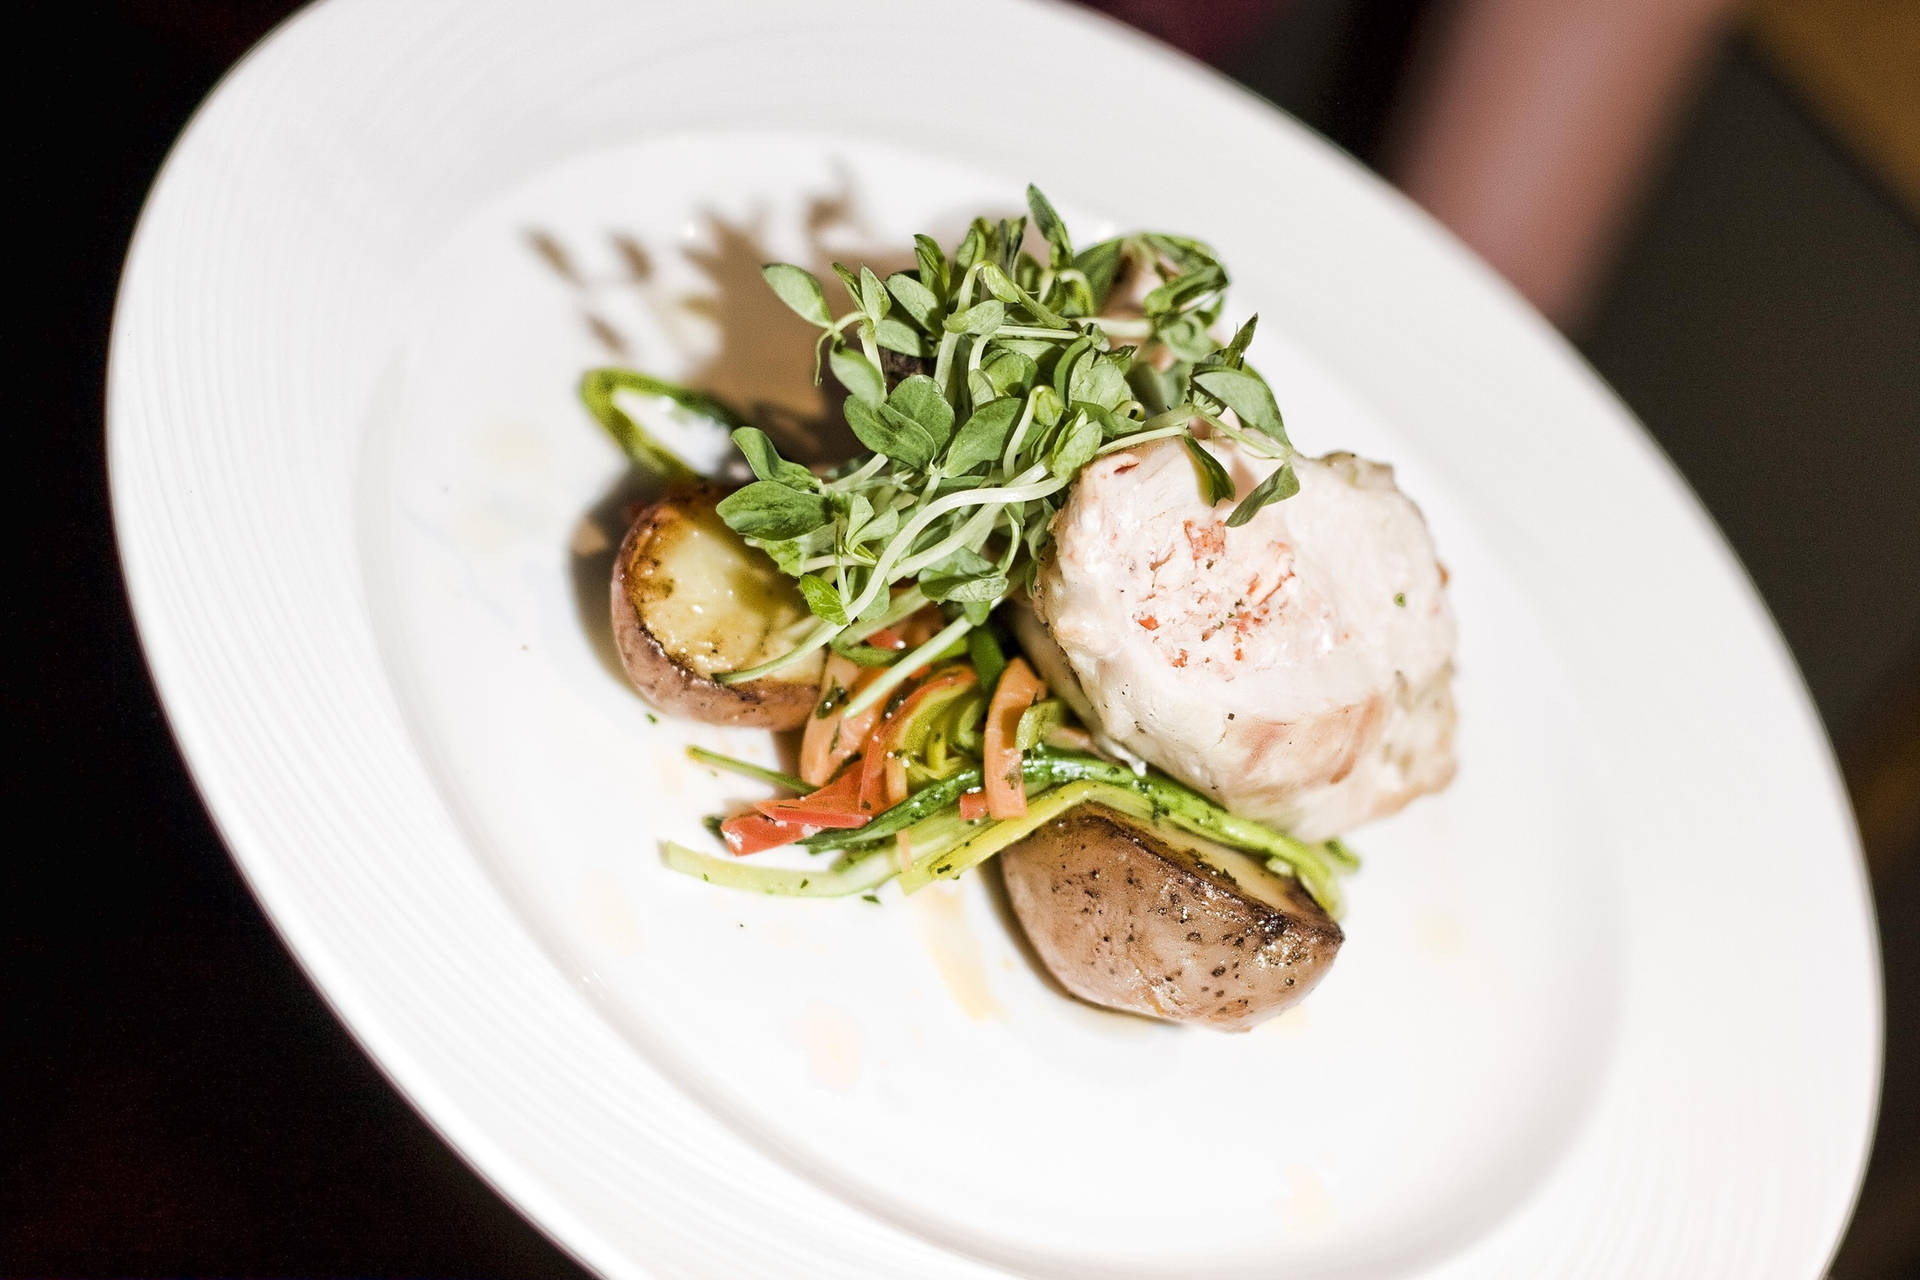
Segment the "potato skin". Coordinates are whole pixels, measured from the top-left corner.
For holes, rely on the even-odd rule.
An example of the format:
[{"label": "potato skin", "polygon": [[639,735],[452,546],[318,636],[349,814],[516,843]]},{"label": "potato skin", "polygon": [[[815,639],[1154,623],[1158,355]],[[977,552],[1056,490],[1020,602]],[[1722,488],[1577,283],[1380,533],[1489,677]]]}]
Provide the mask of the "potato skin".
[{"label": "potato skin", "polygon": [[1285,905],[1277,906],[1242,890],[1230,875],[1157,835],[1150,826],[1091,803],[1056,819],[999,855],[1011,906],[1044,964],[1071,993],[1090,1003],[1165,1020],[1196,1023],[1224,1030],[1244,1030],[1298,1002],[1324,977],[1344,937],[1340,927],[1293,881],[1271,876],[1272,891]]},{"label": "potato skin", "polygon": [[644,606],[666,571],[656,549],[662,535],[702,505],[711,508],[725,493],[712,485],[674,489],[639,512],[624,536],[614,560],[610,595],[613,638],[624,669],[637,691],[652,705],[669,714],[714,724],[782,730],[800,727],[811,713],[820,694],[814,666],[803,679],[769,677],[730,687],[696,671],[672,655],[648,626]]}]

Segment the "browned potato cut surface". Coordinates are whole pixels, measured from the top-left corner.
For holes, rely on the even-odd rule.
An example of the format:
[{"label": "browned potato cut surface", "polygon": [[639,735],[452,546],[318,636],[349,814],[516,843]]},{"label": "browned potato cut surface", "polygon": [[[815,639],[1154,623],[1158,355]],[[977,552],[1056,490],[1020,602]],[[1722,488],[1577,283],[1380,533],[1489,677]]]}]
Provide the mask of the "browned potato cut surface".
[{"label": "browned potato cut surface", "polygon": [[1172,1021],[1194,1022],[1226,1030],[1244,1030],[1298,1002],[1323,978],[1344,938],[1341,930],[1296,881],[1274,875],[1249,856],[1152,827],[1097,805],[1082,805],[999,854],[1012,907],[1042,961],[1071,993],[1094,1004]]},{"label": "browned potato cut surface", "polygon": [[713,511],[722,491],[702,488],[674,492],[645,508],[630,527],[615,559],[611,588],[613,634],[624,668],[637,690],[651,703],[667,713],[718,724],[787,729],[803,725],[816,700],[823,659],[817,654],[774,676],[728,687],[712,678],[717,674],[752,666],[785,653],[810,620],[805,604],[790,581],[765,554],[746,544]]}]

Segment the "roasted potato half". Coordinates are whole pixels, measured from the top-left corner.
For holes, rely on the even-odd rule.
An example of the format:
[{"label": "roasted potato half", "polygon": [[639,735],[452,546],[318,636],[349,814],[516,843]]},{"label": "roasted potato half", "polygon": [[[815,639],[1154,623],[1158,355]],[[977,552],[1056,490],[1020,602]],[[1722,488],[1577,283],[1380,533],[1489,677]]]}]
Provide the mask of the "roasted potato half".
[{"label": "roasted potato half", "polygon": [[729,529],[713,509],[723,491],[705,486],[672,492],[639,512],[616,554],[611,583],[612,632],[626,673],[645,699],[664,712],[710,723],[777,729],[792,729],[804,724],[817,699],[823,659],[817,654],[776,675],[736,685],[722,685],[713,676],[757,664],[786,652],[811,620],[802,597],[772,561]]},{"label": "roasted potato half", "polygon": [[1227,1030],[1244,1030],[1298,1002],[1323,978],[1344,938],[1340,928],[1295,881],[1270,873],[1259,860],[1089,803],[1049,823],[999,855],[1011,906],[1043,963],[1072,994],[1097,1005],[1172,1021],[1192,1022]]}]

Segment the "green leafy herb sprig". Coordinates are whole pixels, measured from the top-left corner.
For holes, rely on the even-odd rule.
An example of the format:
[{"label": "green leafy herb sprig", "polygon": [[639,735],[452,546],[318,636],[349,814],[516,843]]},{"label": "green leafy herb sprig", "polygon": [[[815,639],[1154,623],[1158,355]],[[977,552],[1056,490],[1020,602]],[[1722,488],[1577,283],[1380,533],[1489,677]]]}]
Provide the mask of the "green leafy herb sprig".
[{"label": "green leafy herb sprig", "polygon": [[[869,706],[929,659],[964,649],[966,638],[1012,590],[1030,586],[1053,519],[1076,472],[1098,456],[1159,438],[1182,437],[1209,505],[1238,497],[1231,476],[1192,434],[1199,425],[1281,465],[1236,504],[1226,523],[1235,527],[1298,489],[1282,418],[1269,385],[1244,359],[1256,322],[1250,317],[1223,346],[1211,334],[1223,310],[1228,274],[1207,246],[1191,238],[1154,232],[1111,238],[1075,253],[1065,225],[1043,194],[1027,188],[1032,223],[1045,247],[1044,261],[1023,249],[1029,219],[975,220],[950,257],[929,236],[916,236],[916,268],[887,276],[833,264],[852,309],[835,316],[819,278],[790,263],[768,264],[762,274],[787,307],[822,330],[816,351],[848,394],[843,409],[851,430],[868,450],[823,476],[781,457],[765,432],[718,413],[756,478],[717,505],[724,522],[794,577],[816,621],[790,653],[719,678],[731,684],[773,674],[826,644],[861,661],[889,660],[898,677],[870,683],[857,701]],[[930,601],[941,604],[949,624],[910,654],[886,654],[860,641]],[[597,416],[626,444],[634,424],[590,402]],[[1137,294],[1151,272],[1151,285],[1134,305],[1114,306],[1118,284]],[[605,370],[588,381],[612,410]],[[684,409],[700,409],[685,392],[671,397]]]}]

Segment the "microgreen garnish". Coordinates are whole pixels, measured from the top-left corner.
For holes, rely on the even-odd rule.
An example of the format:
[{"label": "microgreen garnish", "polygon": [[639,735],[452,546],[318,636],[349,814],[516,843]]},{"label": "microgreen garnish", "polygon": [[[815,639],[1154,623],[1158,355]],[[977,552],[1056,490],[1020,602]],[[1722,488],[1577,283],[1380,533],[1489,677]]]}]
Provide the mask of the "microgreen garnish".
[{"label": "microgreen garnish", "polygon": [[[779,299],[821,333],[817,350],[845,393],[845,420],[868,452],[820,477],[780,456],[766,435],[722,414],[756,479],[717,505],[724,521],[793,577],[817,624],[784,656],[718,678],[732,683],[770,674],[826,644],[870,662],[880,653],[857,644],[897,608],[898,587],[941,605],[950,623],[939,635],[943,646],[962,639],[1008,594],[1029,588],[1070,481],[1094,457],[1155,439],[1179,436],[1194,461],[1202,495],[1210,505],[1239,497],[1227,471],[1193,432],[1230,438],[1254,455],[1281,464],[1235,506],[1226,523],[1236,527],[1299,489],[1281,416],[1269,386],[1244,360],[1256,323],[1249,318],[1224,346],[1211,333],[1224,308],[1228,274],[1207,245],[1186,237],[1148,232],[1109,239],[1076,252],[1064,221],[1037,188],[1027,190],[1040,257],[1023,249],[1030,219],[975,220],[950,255],[926,236],[915,237],[915,268],[882,279],[869,268],[832,264],[850,308],[835,316],[821,281],[797,265],[769,263],[762,274]],[[635,456],[645,458],[644,437],[610,405],[611,388],[594,384],[596,414]],[[672,394],[651,381],[639,390]]]}]

